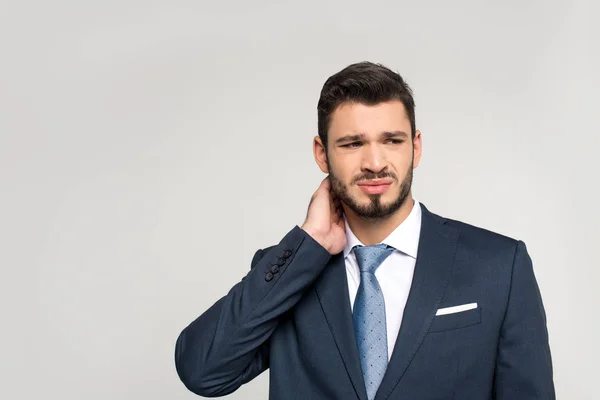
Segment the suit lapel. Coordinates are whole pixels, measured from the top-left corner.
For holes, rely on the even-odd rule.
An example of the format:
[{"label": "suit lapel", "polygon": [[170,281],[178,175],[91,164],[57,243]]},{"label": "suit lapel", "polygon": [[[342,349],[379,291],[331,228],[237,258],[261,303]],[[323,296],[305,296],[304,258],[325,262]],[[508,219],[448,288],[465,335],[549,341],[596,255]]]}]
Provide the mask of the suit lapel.
[{"label": "suit lapel", "polygon": [[445,220],[438,216],[429,212],[425,206],[421,204],[422,212],[421,230],[416,265],[409,295],[403,316],[400,329],[389,364],[375,399],[380,400],[387,399],[404,374],[408,366],[422,342],[432,322],[451,274],[458,237],[458,230],[443,224]]},{"label": "suit lapel", "polygon": [[360,364],[360,359],[354,332],[344,259],[343,252],[332,257],[317,281],[315,287],[321,306],[353,386],[359,399],[366,400],[367,396]]}]

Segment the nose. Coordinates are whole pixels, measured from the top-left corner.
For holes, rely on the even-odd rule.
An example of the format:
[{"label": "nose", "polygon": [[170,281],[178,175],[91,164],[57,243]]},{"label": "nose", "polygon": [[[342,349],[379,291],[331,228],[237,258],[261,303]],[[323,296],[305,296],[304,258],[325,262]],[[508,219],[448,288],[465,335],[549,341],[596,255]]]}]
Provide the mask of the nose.
[{"label": "nose", "polygon": [[377,173],[384,169],[386,167],[387,163],[384,153],[377,145],[372,145],[370,146],[365,146],[363,155],[362,160],[362,164],[361,166],[363,170],[368,170],[372,172]]}]

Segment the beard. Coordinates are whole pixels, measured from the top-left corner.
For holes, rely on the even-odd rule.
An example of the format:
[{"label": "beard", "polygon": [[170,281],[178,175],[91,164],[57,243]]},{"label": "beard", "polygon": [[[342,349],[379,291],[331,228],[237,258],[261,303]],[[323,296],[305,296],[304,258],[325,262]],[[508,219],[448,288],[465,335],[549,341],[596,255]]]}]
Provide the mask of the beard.
[{"label": "beard", "polygon": [[[366,204],[361,204],[353,197],[349,194],[348,187],[335,173],[327,158],[331,189],[338,198],[360,217],[367,220],[376,221],[384,219],[398,210],[407,200],[411,189],[413,177],[413,160],[410,165],[400,186],[400,190],[397,197],[390,203],[382,203],[382,194],[367,194],[370,201]],[[354,178],[352,182],[381,178],[391,178],[398,181],[398,177],[394,173],[388,172],[383,172],[379,174],[368,173],[362,174]]]}]

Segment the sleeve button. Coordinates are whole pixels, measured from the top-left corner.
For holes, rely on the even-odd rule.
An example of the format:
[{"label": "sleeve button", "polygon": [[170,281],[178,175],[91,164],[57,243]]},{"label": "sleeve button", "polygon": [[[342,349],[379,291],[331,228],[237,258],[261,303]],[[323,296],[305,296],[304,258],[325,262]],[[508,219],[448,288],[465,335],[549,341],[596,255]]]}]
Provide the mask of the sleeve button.
[{"label": "sleeve button", "polygon": [[280,268],[278,265],[272,265],[270,269],[270,272],[274,274],[278,272],[279,272]]},{"label": "sleeve button", "polygon": [[270,281],[273,279],[274,275],[270,272],[268,272],[265,276],[265,281],[269,282]]}]

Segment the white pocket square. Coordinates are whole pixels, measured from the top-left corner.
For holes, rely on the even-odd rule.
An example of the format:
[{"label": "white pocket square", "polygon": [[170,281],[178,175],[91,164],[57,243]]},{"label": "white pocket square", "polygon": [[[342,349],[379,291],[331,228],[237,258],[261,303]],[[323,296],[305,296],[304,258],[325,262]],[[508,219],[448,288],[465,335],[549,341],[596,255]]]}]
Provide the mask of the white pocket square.
[{"label": "white pocket square", "polygon": [[443,315],[451,314],[465,311],[477,308],[477,303],[471,303],[467,304],[455,306],[437,309],[436,316]]}]

